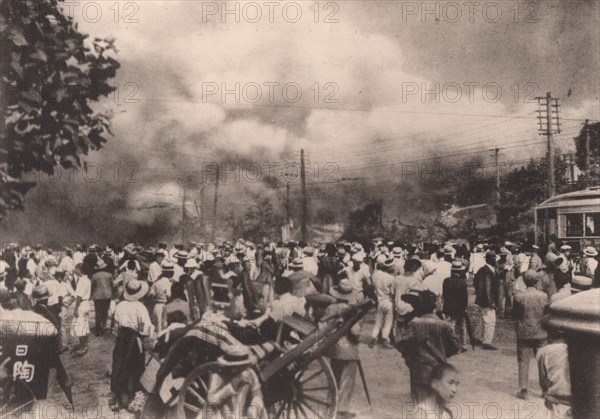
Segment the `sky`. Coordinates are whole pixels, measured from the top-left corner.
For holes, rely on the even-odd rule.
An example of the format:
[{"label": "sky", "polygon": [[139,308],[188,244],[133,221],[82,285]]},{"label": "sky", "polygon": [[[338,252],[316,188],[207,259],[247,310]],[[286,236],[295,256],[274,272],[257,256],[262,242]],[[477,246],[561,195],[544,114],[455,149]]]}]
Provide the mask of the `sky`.
[{"label": "sky", "polygon": [[[113,83],[118,90],[95,107],[99,111],[114,111],[113,136],[101,151],[92,153],[88,158],[106,168],[134,166],[137,183],[116,188],[130,206],[148,206],[172,203],[183,195],[182,182],[192,173],[195,180],[212,171],[210,164],[240,162],[242,182],[230,181],[228,205],[235,206],[236,194],[258,193],[268,196],[281,192],[266,187],[272,175],[280,179],[286,171],[295,175],[300,152],[304,148],[310,171],[309,183],[358,177],[392,180],[401,178],[409,164],[427,165],[433,156],[455,161],[479,156],[486,164],[494,164],[489,149],[500,147],[501,162],[522,162],[545,154],[545,137],[538,136],[537,98],[549,92],[560,99],[561,133],[553,136],[557,148],[568,151],[584,120],[600,121],[599,89],[600,59],[599,1],[480,1],[476,2],[418,1],[321,1],[270,2],[173,0],[169,1],[82,1],[65,3],[65,13],[72,15],[80,30],[94,37],[115,37],[121,66]],[[94,201],[81,195],[80,205]],[[131,217],[148,220],[146,213]],[[257,165],[261,172],[252,178]]]},{"label": "sky", "polygon": [[[176,0],[120,2],[118,16],[111,0],[71,9],[82,30],[94,36],[114,36],[122,66],[117,78],[119,98],[111,97],[103,105],[121,112],[115,118],[115,146],[154,147],[149,165],[162,168],[167,150],[184,155],[194,155],[191,164],[230,156],[281,162],[304,148],[315,163],[335,162],[346,174],[382,164],[398,164],[428,156],[433,151],[445,155],[505,146],[507,159],[526,153],[537,156],[544,150],[543,138],[537,137],[536,98],[550,92],[561,99],[562,136],[557,136],[557,145],[566,145],[585,118],[599,120],[599,10],[598,1],[472,2],[341,1],[333,2],[213,2]],[[103,17],[96,19],[98,7]]]}]

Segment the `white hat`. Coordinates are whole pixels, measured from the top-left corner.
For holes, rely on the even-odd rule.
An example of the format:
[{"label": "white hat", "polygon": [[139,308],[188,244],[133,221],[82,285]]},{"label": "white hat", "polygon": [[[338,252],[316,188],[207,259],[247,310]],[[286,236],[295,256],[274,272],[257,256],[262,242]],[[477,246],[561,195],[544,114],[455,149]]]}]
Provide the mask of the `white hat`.
[{"label": "white hat", "polygon": [[140,299],[146,295],[148,291],[149,287],[146,282],[135,279],[131,279],[125,284],[124,291],[124,299],[128,301],[136,301]]},{"label": "white hat", "polygon": [[180,259],[188,259],[189,257],[189,255],[187,251],[183,250],[178,250],[174,255],[175,258]]},{"label": "white hat", "polygon": [[569,245],[562,245],[560,248],[560,250],[566,251],[567,250],[572,250],[572,247]]},{"label": "white hat", "polygon": [[376,263],[379,265],[383,264],[387,260],[387,256],[383,254],[380,254],[376,259]]},{"label": "white hat", "polygon": [[583,252],[585,256],[591,257],[595,257],[598,255],[598,251],[593,247],[591,246],[587,246],[584,250]]},{"label": "white hat", "polygon": [[174,271],[174,266],[172,262],[166,259],[161,263],[161,267],[163,271]]},{"label": "white hat", "polygon": [[392,250],[392,254],[395,256],[401,256],[402,254],[402,248],[400,247],[394,247]]},{"label": "white hat", "polygon": [[354,261],[359,262],[363,262],[364,260],[364,253],[355,253],[352,257],[351,259]]},{"label": "white hat", "polygon": [[310,255],[314,255],[314,248],[310,246],[308,246],[303,249],[303,253],[310,256]]}]

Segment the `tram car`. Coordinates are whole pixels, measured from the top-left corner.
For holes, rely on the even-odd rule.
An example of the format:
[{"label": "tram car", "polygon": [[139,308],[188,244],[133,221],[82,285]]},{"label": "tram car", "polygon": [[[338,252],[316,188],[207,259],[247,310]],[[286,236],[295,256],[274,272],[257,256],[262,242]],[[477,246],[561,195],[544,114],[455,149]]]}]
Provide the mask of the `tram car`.
[{"label": "tram car", "polygon": [[552,234],[563,243],[572,246],[574,251],[579,252],[586,246],[598,247],[600,243],[600,187],[591,187],[584,190],[557,195],[550,198],[543,202],[535,208],[535,238],[536,244],[541,245],[547,244]]}]

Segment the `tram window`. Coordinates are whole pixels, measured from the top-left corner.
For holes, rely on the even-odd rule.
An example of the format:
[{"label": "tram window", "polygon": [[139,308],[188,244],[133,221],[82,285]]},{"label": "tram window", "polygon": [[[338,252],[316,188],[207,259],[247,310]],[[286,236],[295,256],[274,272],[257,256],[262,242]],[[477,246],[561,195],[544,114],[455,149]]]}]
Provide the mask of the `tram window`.
[{"label": "tram window", "polygon": [[566,237],[579,237],[583,236],[583,218],[582,214],[566,214]]},{"label": "tram window", "polygon": [[585,216],[585,236],[600,236],[600,213],[587,213]]}]

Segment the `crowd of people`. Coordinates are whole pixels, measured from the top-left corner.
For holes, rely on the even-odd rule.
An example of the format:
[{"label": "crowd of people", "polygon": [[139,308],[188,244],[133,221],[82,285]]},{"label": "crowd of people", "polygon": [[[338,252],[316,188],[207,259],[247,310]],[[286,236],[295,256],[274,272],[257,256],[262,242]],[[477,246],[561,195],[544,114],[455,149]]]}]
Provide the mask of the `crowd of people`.
[{"label": "crowd of people", "polygon": [[[566,347],[557,335],[548,336],[541,323],[548,304],[578,291],[599,286],[598,250],[587,246],[579,257],[573,257],[570,246],[552,241],[543,251],[533,244],[506,242],[494,244],[441,243],[411,244],[376,237],[368,244],[344,241],[335,243],[275,242],[257,244],[239,238],[236,242],[175,244],[144,247],[131,243],[124,246],[78,245],[61,249],[13,244],[4,249],[0,266],[1,310],[31,310],[51,321],[60,332],[60,350],[81,358],[89,352],[89,332],[99,336],[112,332],[116,337],[112,361],[111,386],[114,407],[139,411],[144,400],[138,384],[145,365],[143,338],[162,334],[175,324],[186,324],[203,318],[206,313],[218,310],[235,319],[270,317],[274,322],[294,313],[318,319],[369,297],[378,303],[369,346],[400,350],[409,368],[412,398],[419,410],[436,412],[435,417],[451,417],[445,406],[454,396],[458,383],[455,368],[446,361],[455,354],[468,351],[467,340],[485,350],[494,350],[495,326],[498,317],[516,321],[519,386],[517,397],[527,399],[530,356],[537,354],[541,385],[550,411],[565,415],[568,410],[568,376],[564,371]],[[353,417],[349,405],[357,372],[360,323],[332,348],[329,355],[340,393],[339,418]],[[468,288],[472,284],[480,318],[471,319]],[[94,323],[88,323],[93,305]]]}]

